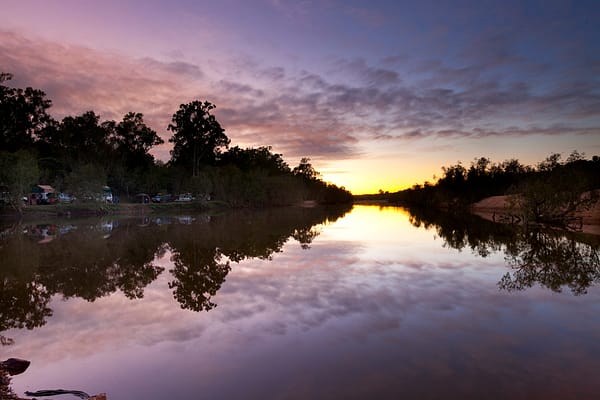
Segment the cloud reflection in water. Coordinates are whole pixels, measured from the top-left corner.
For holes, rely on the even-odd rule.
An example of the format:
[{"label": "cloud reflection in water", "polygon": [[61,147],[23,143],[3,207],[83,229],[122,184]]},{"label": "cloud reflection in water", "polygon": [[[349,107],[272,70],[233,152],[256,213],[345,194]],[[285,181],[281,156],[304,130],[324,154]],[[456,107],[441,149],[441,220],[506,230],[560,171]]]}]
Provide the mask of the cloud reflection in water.
[{"label": "cloud reflection in water", "polygon": [[[181,309],[168,289],[169,273],[164,273],[144,290],[144,299],[130,300],[118,293],[89,303],[76,299],[51,302],[55,314],[44,327],[31,331],[8,331],[18,341],[9,351],[36,361],[29,373],[15,381],[15,388],[72,387],[109,392],[111,399],[150,398],[261,398],[438,398],[442,397],[479,398],[587,398],[599,388],[593,372],[600,368],[600,327],[596,320],[599,310],[600,290],[592,286],[585,297],[535,287],[523,292],[508,293],[498,290],[497,281],[507,270],[501,253],[483,257],[442,247],[441,240],[432,240],[434,232],[409,225],[407,215],[394,210],[358,207],[345,218],[324,226],[307,251],[297,242],[287,241],[280,252],[272,254],[272,260],[251,258],[234,265],[214,299],[219,306],[206,314]],[[167,271],[173,269],[170,252],[153,262]]]}]

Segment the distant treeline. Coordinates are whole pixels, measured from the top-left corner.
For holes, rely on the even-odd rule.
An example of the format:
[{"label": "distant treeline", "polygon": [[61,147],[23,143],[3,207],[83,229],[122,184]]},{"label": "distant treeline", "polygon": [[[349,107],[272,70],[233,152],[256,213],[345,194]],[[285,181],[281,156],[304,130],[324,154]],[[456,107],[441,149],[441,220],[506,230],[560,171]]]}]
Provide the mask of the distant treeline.
[{"label": "distant treeline", "polygon": [[194,101],[180,106],[168,127],[174,134],[168,141],[174,144],[170,160],[165,163],[155,159],[149,152],[155,146],[165,143],[144,121],[143,114],[134,112],[127,113],[121,121],[102,121],[93,110],[76,116],[67,116],[58,122],[47,113],[52,104],[43,91],[28,87],[24,89],[8,87],[3,84],[12,78],[12,74],[0,73],[0,189],[4,199],[18,206],[22,195],[28,193],[32,185],[40,183],[54,186],[58,190],[74,194],[80,199],[91,198],[107,184],[122,198],[135,198],[136,193],[193,193],[199,198],[218,199],[236,207],[245,206],[288,205],[304,200],[312,200],[322,203],[351,202],[351,194],[344,189],[322,181],[307,157],[292,169],[279,154],[273,153],[270,147],[249,148],[229,147],[230,141],[211,111],[215,106],[208,102]]},{"label": "distant treeline", "polygon": [[564,162],[559,154],[553,154],[535,166],[522,165],[516,158],[499,163],[494,163],[484,157],[474,160],[468,168],[459,163],[446,167],[442,167],[443,175],[434,183],[417,184],[408,189],[394,193],[382,193],[378,197],[384,197],[390,202],[415,207],[427,207],[457,211],[464,210],[470,205],[487,197],[501,195],[509,195],[513,206],[513,210],[531,221],[540,222],[559,222],[572,215],[576,211],[588,208],[598,200],[598,195],[595,189],[600,189],[600,157],[594,156],[589,160],[582,154],[574,150]]}]

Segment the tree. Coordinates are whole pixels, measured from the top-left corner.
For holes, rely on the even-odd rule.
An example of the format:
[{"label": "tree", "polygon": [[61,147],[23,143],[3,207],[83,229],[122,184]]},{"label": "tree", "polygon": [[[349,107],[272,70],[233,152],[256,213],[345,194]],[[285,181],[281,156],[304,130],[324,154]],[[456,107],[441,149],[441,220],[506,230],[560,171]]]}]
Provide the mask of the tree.
[{"label": "tree", "polygon": [[203,102],[197,100],[186,104],[181,104],[179,110],[172,116],[172,123],[168,125],[168,130],[174,132],[174,136],[168,140],[175,145],[171,153],[171,164],[180,165],[191,170],[194,177],[198,174],[201,165],[214,165],[217,158],[223,148],[227,148],[230,142],[229,138],[225,135],[224,130],[211,112],[216,106],[207,101]]},{"label": "tree", "polygon": [[174,267],[170,272],[175,279],[167,284],[173,291],[173,296],[179,302],[181,309],[189,309],[193,311],[209,311],[218,305],[212,299],[221,287],[231,269],[229,261],[221,262],[222,254],[217,248],[205,247],[193,241],[185,244],[190,247],[176,248],[172,256]]},{"label": "tree", "polygon": [[67,172],[72,170],[75,164],[80,163],[100,163],[104,164],[110,159],[111,151],[109,144],[109,131],[105,125],[99,123],[99,116],[93,111],[89,111],[77,116],[67,116],[56,126],[51,126],[41,132],[39,147],[42,149],[45,156],[55,158],[62,164],[63,170]]},{"label": "tree", "polygon": [[22,198],[30,193],[32,186],[37,183],[39,176],[39,172],[36,159],[28,152],[22,150],[15,153],[10,153],[4,152],[0,153],[0,185],[6,189],[7,193],[4,197],[6,201],[20,213],[22,210]]},{"label": "tree", "polygon": [[574,218],[576,212],[588,210],[598,202],[599,196],[594,178],[600,173],[600,169],[591,162],[584,160],[582,155],[575,150],[569,157],[566,163],[560,163],[561,155],[556,153],[551,155],[538,165],[537,172],[519,184],[516,188],[516,194],[510,198],[510,207],[517,213],[521,215],[528,221],[563,226],[568,226],[570,220]]},{"label": "tree", "polygon": [[512,248],[507,247],[505,259],[513,271],[504,275],[498,284],[499,288],[508,291],[517,291],[532,287],[536,284],[546,287],[556,292],[561,292],[564,286],[568,286],[574,295],[586,294],[588,288],[600,283],[600,254],[597,246],[579,242],[575,238],[566,236],[559,231],[551,230],[530,229],[520,233],[518,242]]},{"label": "tree", "polygon": [[147,166],[153,163],[153,157],[149,154],[149,150],[154,146],[163,144],[164,140],[159,137],[155,131],[146,125],[143,119],[143,114],[139,113],[129,112],[124,116],[123,120],[110,129],[109,127],[115,123],[111,120],[102,124],[112,131],[111,136],[109,140],[112,146],[123,159],[129,168]]},{"label": "tree", "polygon": [[90,200],[94,200],[102,194],[103,187],[106,185],[107,177],[105,170],[101,165],[97,164],[86,163],[75,165],[72,172],[65,178],[65,184],[71,192],[83,201]]},{"label": "tree", "polygon": [[2,85],[2,82],[8,81],[12,79],[12,74],[6,73],[0,73],[0,149],[11,152],[28,149],[33,145],[37,135],[52,119],[45,111],[51,106],[51,101],[45,98],[46,94],[42,91],[28,87],[24,89],[18,88],[12,88]]},{"label": "tree", "polygon": [[310,162],[310,158],[303,157],[298,166],[293,169],[292,172],[295,175],[303,177],[309,180],[315,180],[319,177],[320,173],[317,171],[315,169]]},{"label": "tree", "polygon": [[271,146],[265,146],[257,148],[249,148],[243,149],[237,146],[231,148],[221,156],[220,163],[224,165],[230,164],[234,165],[243,171],[260,170],[265,171],[271,175],[275,175],[289,173],[290,169],[288,165],[283,159],[281,154],[273,153]]}]

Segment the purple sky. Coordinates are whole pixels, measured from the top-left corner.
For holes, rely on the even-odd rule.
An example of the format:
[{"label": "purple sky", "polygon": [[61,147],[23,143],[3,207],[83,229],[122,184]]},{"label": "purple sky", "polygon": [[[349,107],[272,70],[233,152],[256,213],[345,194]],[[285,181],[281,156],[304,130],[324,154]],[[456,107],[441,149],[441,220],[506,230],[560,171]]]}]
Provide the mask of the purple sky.
[{"label": "purple sky", "polygon": [[[441,166],[485,156],[498,162],[515,157],[526,163],[536,163],[555,151],[568,155],[574,148],[590,156],[600,154],[600,5],[594,1],[435,1],[290,1],[286,0],[228,1],[46,1],[4,0],[0,17],[0,70],[14,74],[13,85],[41,88],[53,102],[51,113],[57,118],[93,109],[104,119],[120,119],[128,111],[142,112],[152,127],[166,139],[169,120],[180,104],[196,99],[209,100],[217,105],[216,114],[234,144],[244,147],[270,145],[293,166],[304,156],[309,157],[325,178],[356,193],[398,189],[439,175]],[[155,150],[155,156],[168,160],[170,148],[166,145]]]}]

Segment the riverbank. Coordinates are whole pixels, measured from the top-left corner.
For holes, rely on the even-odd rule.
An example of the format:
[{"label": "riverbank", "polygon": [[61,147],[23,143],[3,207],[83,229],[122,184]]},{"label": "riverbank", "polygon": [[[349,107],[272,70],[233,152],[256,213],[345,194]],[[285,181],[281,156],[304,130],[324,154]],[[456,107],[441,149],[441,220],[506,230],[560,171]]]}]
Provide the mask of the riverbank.
[{"label": "riverbank", "polygon": [[146,204],[138,203],[121,203],[117,204],[103,203],[78,203],[47,205],[31,205],[23,207],[21,214],[10,208],[5,208],[0,211],[1,218],[74,217],[114,215],[132,216],[157,213],[203,212],[230,208],[226,203],[218,201],[208,201],[206,202],[183,202],[161,203],[150,203]]},{"label": "riverbank", "polygon": [[[473,214],[490,221],[499,223],[503,220],[510,220],[510,209],[508,201],[508,196],[491,196],[471,205],[468,210]],[[576,213],[575,216],[581,218],[582,222],[581,231],[589,234],[600,235],[600,201],[594,207],[589,210]],[[407,207],[401,204],[389,202],[387,199],[383,199],[375,195],[371,196],[356,196],[354,204],[373,205],[380,206],[394,206]]]},{"label": "riverbank", "polygon": [[[30,205],[23,207],[21,215],[14,208],[6,208],[0,209],[0,219],[22,219],[64,217],[87,217],[113,215],[120,216],[137,216],[151,214],[171,214],[213,212],[218,212],[231,209],[238,209],[243,207],[233,207],[225,201],[211,201],[174,202],[162,203],[120,203],[116,204],[106,203],[80,203],[45,205]],[[305,200],[296,204],[288,205],[293,207],[312,208],[322,205],[314,200]]]},{"label": "riverbank", "polygon": [[[487,220],[497,222],[499,217],[501,218],[510,214],[509,209],[508,196],[491,196],[471,205],[470,210],[473,214],[477,215]],[[585,233],[600,235],[600,202],[598,202],[589,210],[576,213],[575,216],[582,219],[582,224],[581,231]]]}]

